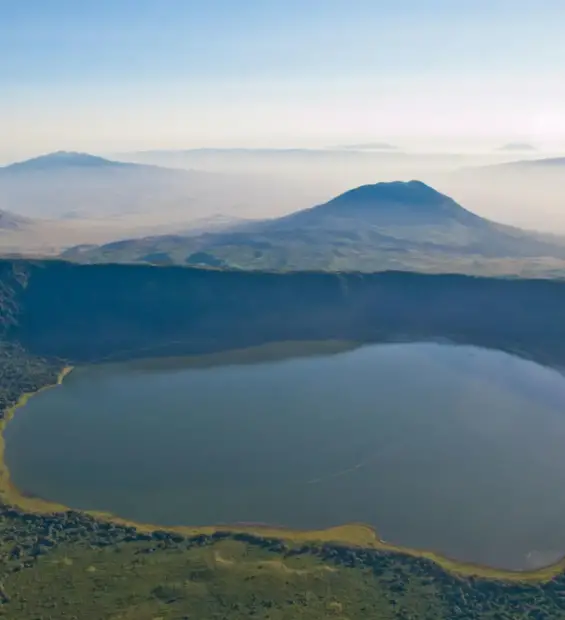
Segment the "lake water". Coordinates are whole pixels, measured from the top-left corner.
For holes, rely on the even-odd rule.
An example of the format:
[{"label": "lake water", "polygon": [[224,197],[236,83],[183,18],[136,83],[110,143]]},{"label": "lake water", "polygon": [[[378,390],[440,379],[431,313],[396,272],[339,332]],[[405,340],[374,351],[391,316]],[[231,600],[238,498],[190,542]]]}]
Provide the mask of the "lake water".
[{"label": "lake water", "polygon": [[565,552],[565,378],[558,372],[501,352],[436,344],[370,345],[333,354],[303,355],[306,351],[287,346],[277,360],[263,353],[229,356],[203,360],[203,367],[181,360],[107,365],[75,369],[60,387],[40,393],[21,409],[6,429],[6,458],[15,484],[25,492],[77,508],[109,511],[129,519],[165,525],[257,522],[303,529],[316,529],[359,521],[375,526],[383,539],[402,545],[435,550],[452,558],[521,570],[554,562]]}]

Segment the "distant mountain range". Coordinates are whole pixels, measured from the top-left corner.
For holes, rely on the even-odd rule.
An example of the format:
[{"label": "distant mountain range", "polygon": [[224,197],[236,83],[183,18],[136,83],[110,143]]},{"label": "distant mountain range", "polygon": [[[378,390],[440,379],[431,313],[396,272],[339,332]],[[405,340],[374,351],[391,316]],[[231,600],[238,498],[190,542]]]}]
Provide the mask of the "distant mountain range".
[{"label": "distant mountain range", "polygon": [[[565,219],[563,197],[565,158],[525,161],[467,169],[441,187],[445,195],[418,181],[363,185],[323,203],[328,194],[319,187],[337,186],[340,193],[344,179],[324,180],[332,166],[304,167],[301,174],[316,194],[312,199],[292,184],[296,174],[276,176],[228,173],[166,168],[155,165],[115,161],[85,153],[57,152],[0,168],[0,250],[6,252],[57,253],[68,247],[65,257],[83,261],[137,261],[234,267],[248,269],[307,269],[356,270],[407,269],[480,273],[565,274],[562,240],[494,223],[475,215],[475,211],[492,214],[498,219],[508,219],[533,228],[546,221]],[[317,202],[321,205],[269,220],[257,220],[258,215],[283,213]],[[272,158],[292,157],[306,150],[276,151]],[[243,150],[262,162],[270,157],[262,150]],[[454,196],[474,212],[465,209],[445,194]],[[214,150],[201,150],[205,160]],[[315,169],[326,175],[316,180]],[[358,171],[357,163],[349,169]]]},{"label": "distant mountain range", "polygon": [[184,214],[186,219],[208,215],[203,204],[214,196],[213,188],[222,179],[221,175],[206,172],[183,170],[172,170],[149,165],[118,162],[83,153],[57,152],[0,168],[0,208],[24,216],[42,218],[99,218],[141,214],[159,209],[161,213],[174,212]]},{"label": "distant mountain range", "polygon": [[24,173],[34,171],[45,171],[49,172],[63,169],[76,168],[99,168],[124,167],[129,164],[119,162],[115,162],[96,156],[85,153],[63,151],[59,151],[23,161],[14,163],[0,168],[0,174],[5,175],[9,175],[15,173]]},{"label": "distant mountain range", "polygon": [[9,165],[0,168],[0,252],[6,254],[52,255],[77,244],[100,244],[127,237],[178,232],[189,234],[223,230],[241,221],[249,220],[249,210],[254,203],[263,206],[273,189],[265,183],[261,184],[248,177],[202,171],[169,169],[153,165],[114,161],[90,154],[60,151]]},{"label": "distant mountain range", "polygon": [[546,167],[549,168],[563,168],[565,171],[565,157],[556,157],[552,158],[544,158],[540,159],[517,161],[498,165],[499,167],[523,169],[526,168],[533,168],[538,169]]},{"label": "distant mountain range", "polygon": [[142,262],[196,264],[217,267],[226,266],[245,269],[309,269],[370,271],[388,269],[410,269],[428,271],[450,271],[516,273],[544,270],[565,273],[565,243],[486,220],[465,209],[449,197],[418,181],[384,183],[362,186],[340,195],[326,203],[279,218],[248,224],[238,224],[228,231],[191,236],[169,235],[127,240],[96,247],[74,248],[62,254],[65,258],[88,262]]},{"label": "distant mountain range", "polygon": [[0,210],[0,230],[20,230],[24,229],[28,227],[33,223],[31,219],[21,216],[15,214],[4,210]]},{"label": "distant mountain range", "polygon": [[529,143],[516,142],[506,144],[499,148],[500,151],[518,152],[522,152],[535,151],[537,150],[535,146]]},{"label": "distant mountain range", "polygon": [[398,147],[389,143],[383,142],[367,142],[363,143],[346,144],[338,147],[338,149],[367,151],[394,151],[398,150]]},{"label": "distant mountain range", "polygon": [[524,169],[541,170],[545,168],[548,170],[553,170],[563,168],[565,171],[565,157],[553,157],[539,158],[531,159],[523,159],[498,163],[494,164],[477,166],[462,168],[458,171],[458,174],[466,175],[479,172],[488,173],[494,175],[501,172],[513,170],[520,171],[524,171]]},{"label": "distant mountain range", "polygon": [[493,219],[528,229],[534,229],[550,233],[565,234],[565,157],[523,159],[502,163],[461,168],[449,175],[435,181],[441,189],[474,211],[487,214]]},{"label": "distant mountain range", "polygon": [[188,168],[221,172],[257,173],[281,176],[288,173],[292,175],[335,174],[335,166],[353,166],[364,169],[377,167],[394,163],[397,167],[399,162],[410,161],[410,155],[385,143],[349,144],[329,148],[201,148],[170,150],[154,150],[122,153],[115,156],[117,160],[154,164],[167,167]]},{"label": "distant mountain range", "polygon": [[117,161],[84,153],[59,151],[0,168],[0,208],[20,216],[43,219],[73,221],[94,220],[130,226],[130,236],[153,227],[157,230],[181,230],[194,222],[224,214],[232,218],[255,219],[269,213],[275,215],[306,206],[328,195],[319,185],[304,179],[304,174],[295,182],[285,177],[262,174],[247,168],[237,171],[201,170],[191,165],[187,167],[147,162],[134,163],[126,161]]}]

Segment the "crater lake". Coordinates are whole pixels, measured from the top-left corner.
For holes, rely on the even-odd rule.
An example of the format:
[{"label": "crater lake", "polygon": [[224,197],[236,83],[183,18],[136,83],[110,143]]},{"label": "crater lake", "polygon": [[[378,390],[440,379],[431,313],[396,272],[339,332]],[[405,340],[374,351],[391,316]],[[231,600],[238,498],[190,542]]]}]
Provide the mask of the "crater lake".
[{"label": "crater lake", "polygon": [[498,351],[436,343],[377,344],[358,347],[290,343],[198,358],[137,361],[75,368],[59,387],[39,393],[18,410],[5,431],[5,458],[13,483],[22,492],[78,509],[107,511],[130,520],[163,525],[262,524],[306,530],[359,522],[373,526],[383,540],[397,545],[430,550],[461,561],[517,570],[536,568],[556,561],[565,554],[565,377],[556,370]]}]

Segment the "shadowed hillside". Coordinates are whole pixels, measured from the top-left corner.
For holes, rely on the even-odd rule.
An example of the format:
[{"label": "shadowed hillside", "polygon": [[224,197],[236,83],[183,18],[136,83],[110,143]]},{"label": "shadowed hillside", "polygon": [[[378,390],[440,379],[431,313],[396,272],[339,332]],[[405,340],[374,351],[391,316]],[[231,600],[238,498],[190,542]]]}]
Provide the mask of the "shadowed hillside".
[{"label": "shadowed hillside", "polygon": [[562,336],[565,311],[565,281],[477,278],[455,275],[430,275],[396,272],[376,274],[336,274],[301,272],[285,274],[134,265],[80,265],[56,261],[37,262],[4,260],[0,262],[1,317],[7,337],[37,354],[64,357],[75,361],[194,353],[246,347],[271,341],[316,340],[380,341],[447,338],[454,341],[511,350],[548,363],[565,364],[565,340]]}]

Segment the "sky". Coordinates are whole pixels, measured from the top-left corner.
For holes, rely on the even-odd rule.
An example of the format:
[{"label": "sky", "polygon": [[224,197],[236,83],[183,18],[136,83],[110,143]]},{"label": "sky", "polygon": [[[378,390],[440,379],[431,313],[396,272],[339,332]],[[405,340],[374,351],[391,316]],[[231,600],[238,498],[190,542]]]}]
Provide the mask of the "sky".
[{"label": "sky", "polygon": [[498,145],[508,141],[528,141],[549,149],[565,146],[565,1],[557,0],[250,0],[0,0],[0,159],[6,160],[59,149],[104,152],[159,148],[319,146],[368,141],[388,141],[407,149],[436,144]]}]

